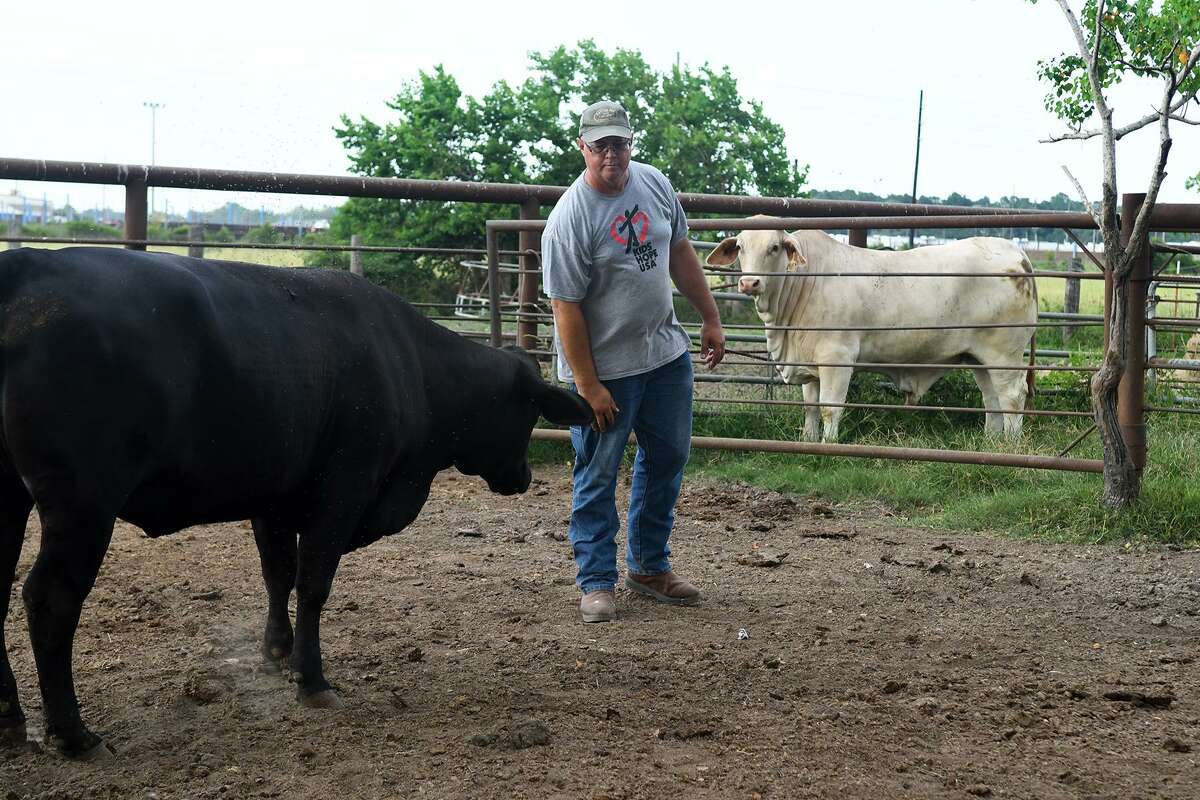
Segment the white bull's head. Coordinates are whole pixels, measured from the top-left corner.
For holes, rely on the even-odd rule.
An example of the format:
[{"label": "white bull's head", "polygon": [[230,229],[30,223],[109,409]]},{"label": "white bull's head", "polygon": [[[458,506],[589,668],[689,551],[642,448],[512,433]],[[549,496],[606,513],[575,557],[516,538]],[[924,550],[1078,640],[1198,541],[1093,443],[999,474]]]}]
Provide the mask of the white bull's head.
[{"label": "white bull's head", "polygon": [[735,237],[727,238],[707,256],[706,263],[711,266],[728,266],[736,260],[740,261],[741,276],[738,283],[738,290],[742,293],[756,298],[756,306],[760,312],[767,312],[771,305],[770,298],[779,291],[778,286],[788,279],[773,278],[772,273],[794,272],[807,262],[795,237],[782,230],[748,230]]}]

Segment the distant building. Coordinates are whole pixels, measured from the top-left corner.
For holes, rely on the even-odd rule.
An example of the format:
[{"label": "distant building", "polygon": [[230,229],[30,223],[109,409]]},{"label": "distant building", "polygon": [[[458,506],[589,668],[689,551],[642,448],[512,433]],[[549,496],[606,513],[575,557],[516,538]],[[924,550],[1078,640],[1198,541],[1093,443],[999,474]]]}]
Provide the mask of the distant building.
[{"label": "distant building", "polygon": [[37,223],[44,224],[50,221],[53,214],[53,209],[45,198],[37,199],[18,194],[15,189],[9,194],[0,196],[0,220],[10,221],[19,218],[25,223]]}]

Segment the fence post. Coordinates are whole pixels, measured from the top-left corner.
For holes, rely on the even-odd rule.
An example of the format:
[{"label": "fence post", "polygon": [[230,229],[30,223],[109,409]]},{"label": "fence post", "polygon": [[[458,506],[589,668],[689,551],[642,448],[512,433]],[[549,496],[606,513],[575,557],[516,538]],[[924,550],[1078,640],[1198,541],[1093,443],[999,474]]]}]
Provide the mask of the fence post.
[{"label": "fence post", "polygon": [[[1141,255],[1133,265],[1127,287],[1125,312],[1127,316],[1129,336],[1125,368],[1118,387],[1118,422],[1133,465],[1141,473],[1146,463],[1146,428],[1144,420],[1144,404],[1146,349],[1146,309],[1147,289],[1151,278],[1152,258],[1148,233],[1145,241],[1141,242]],[[1145,198],[1145,194],[1124,194],[1122,198],[1121,225],[1121,237],[1127,248],[1135,220]]]},{"label": "fence post", "polygon": [[189,226],[188,235],[188,239],[189,243],[187,253],[189,257],[200,258],[204,258],[203,233],[203,226],[199,224],[193,224]]},{"label": "fence post", "polygon": [[[7,228],[9,237],[18,237],[21,235],[22,221],[23,217],[20,215],[15,215],[9,220]],[[21,241],[10,241],[8,244],[8,249],[15,249],[22,246]]]},{"label": "fence post", "polygon": [[854,247],[865,248],[867,247],[867,241],[868,229],[851,229],[849,232],[849,244]]},{"label": "fence post", "polygon": [[490,342],[493,347],[500,347],[502,343],[502,322],[500,314],[500,284],[498,234],[497,230],[489,226],[486,232],[486,241],[488,268],[488,280],[490,320]]},{"label": "fence post", "polygon": [[[1075,314],[1079,313],[1080,291],[1081,280],[1077,278],[1068,278],[1065,282],[1064,313]],[[1083,273],[1082,261],[1076,255],[1072,255],[1066,270],[1071,273]],[[1065,344],[1072,338],[1077,326],[1068,322],[1062,328],[1062,339]]]},{"label": "fence post", "polygon": [[[362,252],[357,250],[350,251],[350,272],[355,275],[363,276]],[[361,247],[361,236],[357,234],[352,234],[350,238],[350,243],[352,247]]]},{"label": "fence post", "polygon": [[[537,275],[530,273],[538,267],[538,260],[532,251],[539,249],[540,237],[539,232],[522,230],[519,234],[518,249],[522,252],[518,261],[521,271],[518,282],[518,311],[517,344],[527,350],[537,349],[538,341],[538,321],[536,316],[539,280]],[[540,218],[540,208],[538,198],[531,197],[522,202],[519,213],[521,220],[534,220]]]},{"label": "fence post", "polygon": [[[147,233],[147,184],[144,176],[138,177],[131,175],[125,185],[125,206],[124,235],[126,239],[137,240],[145,240]],[[146,246],[142,244],[128,244],[125,248],[133,250],[146,250]]]}]

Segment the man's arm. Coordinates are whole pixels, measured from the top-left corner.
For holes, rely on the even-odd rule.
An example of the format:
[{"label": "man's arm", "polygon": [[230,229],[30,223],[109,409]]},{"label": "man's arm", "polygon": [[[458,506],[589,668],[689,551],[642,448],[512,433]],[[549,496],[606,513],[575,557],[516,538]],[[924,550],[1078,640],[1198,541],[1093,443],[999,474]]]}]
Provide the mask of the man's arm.
[{"label": "man's arm", "polygon": [[601,433],[611,426],[619,410],[608,390],[598,378],[591,350],[588,328],[579,303],[553,298],[551,302],[554,319],[564,356],[572,371],[577,392],[591,405],[595,418],[592,426]]},{"label": "man's arm", "polygon": [[700,355],[709,370],[714,369],[723,359],[725,348],[725,339],[718,309],[692,244],[685,237],[671,247],[670,253],[669,272],[676,286],[702,318]]}]

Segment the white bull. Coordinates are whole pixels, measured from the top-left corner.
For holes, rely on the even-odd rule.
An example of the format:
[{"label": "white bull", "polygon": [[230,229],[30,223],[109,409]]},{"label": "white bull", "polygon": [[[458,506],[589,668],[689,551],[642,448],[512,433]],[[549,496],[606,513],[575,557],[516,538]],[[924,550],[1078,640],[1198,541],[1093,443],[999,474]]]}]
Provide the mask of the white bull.
[{"label": "white bull", "polygon": [[[726,239],[706,258],[709,265],[724,266],[739,260],[743,274],[739,281],[739,291],[754,297],[756,310],[766,326],[769,352],[786,384],[802,384],[805,403],[844,403],[854,367],[802,366],[790,362],[833,364],[888,363],[1023,365],[1023,351],[1035,334],[1038,306],[1032,266],[1022,250],[1005,239],[981,237],[905,251],[877,251],[848,246],[819,231],[782,232],[762,230]],[[1025,371],[1013,369],[974,369],[974,374],[988,410],[1022,411],[1029,391]],[[886,374],[905,395],[907,404],[914,405],[947,369],[863,367],[857,368]],[[806,408],[805,439],[816,442],[824,422],[823,441],[836,442],[842,408],[816,406]],[[985,430],[1015,438],[1021,434],[1022,414],[986,413]],[[903,273],[1010,272],[1014,277],[903,277]],[[772,326],[878,327],[882,330],[809,331],[772,330]],[[1021,323],[1020,327],[913,330],[905,326],[982,325],[995,323]],[[813,273],[880,272],[886,276],[812,278]]]}]

